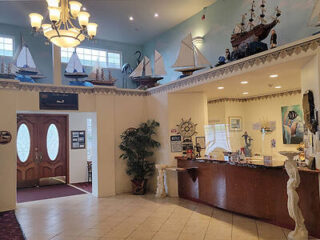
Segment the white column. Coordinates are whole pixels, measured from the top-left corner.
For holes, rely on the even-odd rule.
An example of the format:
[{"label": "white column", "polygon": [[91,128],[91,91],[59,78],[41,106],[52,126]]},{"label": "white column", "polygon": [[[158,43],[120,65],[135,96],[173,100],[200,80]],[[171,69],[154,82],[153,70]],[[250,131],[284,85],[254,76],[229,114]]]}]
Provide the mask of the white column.
[{"label": "white column", "polygon": [[61,52],[60,47],[58,47],[53,44],[52,45],[53,68],[53,84],[56,85],[62,85],[61,72]]}]

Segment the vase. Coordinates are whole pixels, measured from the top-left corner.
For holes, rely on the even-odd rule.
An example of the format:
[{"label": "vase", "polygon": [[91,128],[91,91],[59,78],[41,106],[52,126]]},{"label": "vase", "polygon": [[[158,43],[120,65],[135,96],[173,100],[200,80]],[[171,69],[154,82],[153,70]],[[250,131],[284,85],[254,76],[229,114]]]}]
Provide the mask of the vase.
[{"label": "vase", "polygon": [[135,195],[144,195],[146,192],[147,179],[139,180],[133,180],[135,179],[131,180],[132,184],[132,193]]}]

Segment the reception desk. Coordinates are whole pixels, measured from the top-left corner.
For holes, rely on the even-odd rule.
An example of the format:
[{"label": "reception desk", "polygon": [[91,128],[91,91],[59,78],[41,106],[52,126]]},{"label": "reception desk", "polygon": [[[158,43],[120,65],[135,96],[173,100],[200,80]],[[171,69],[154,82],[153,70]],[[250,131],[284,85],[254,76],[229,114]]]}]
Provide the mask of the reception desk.
[{"label": "reception desk", "polygon": [[[199,159],[189,160],[183,157],[177,157],[179,171],[178,174],[178,185],[179,197],[203,203],[233,212],[257,218],[270,223],[287,228],[294,229],[294,221],[290,218],[287,208],[287,194],[286,186],[288,177],[283,165],[275,164],[264,165],[251,162],[237,163],[205,159]],[[300,197],[300,205],[309,234],[315,237],[320,237],[320,211],[319,188],[319,171],[313,171],[306,169],[300,169],[301,182],[297,191]]]}]

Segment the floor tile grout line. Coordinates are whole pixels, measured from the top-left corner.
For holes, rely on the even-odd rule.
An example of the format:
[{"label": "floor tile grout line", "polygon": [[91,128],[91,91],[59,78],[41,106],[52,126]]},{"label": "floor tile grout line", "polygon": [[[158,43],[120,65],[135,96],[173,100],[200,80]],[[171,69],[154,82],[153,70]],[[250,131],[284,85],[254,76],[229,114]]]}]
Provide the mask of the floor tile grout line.
[{"label": "floor tile grout line", "polygon": [[258,240],[260,240],[260,237],[258,227],[257,221],[255,220],[256,229],[258,238]]}]

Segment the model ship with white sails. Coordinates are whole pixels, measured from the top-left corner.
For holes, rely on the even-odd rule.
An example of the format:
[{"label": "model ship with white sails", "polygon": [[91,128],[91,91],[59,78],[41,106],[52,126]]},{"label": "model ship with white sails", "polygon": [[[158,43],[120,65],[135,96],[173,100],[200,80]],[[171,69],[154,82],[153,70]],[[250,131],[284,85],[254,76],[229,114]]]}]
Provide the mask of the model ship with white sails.
[{"label": "model ship with white sails", "polygon": [[105,78],[105,76],[103,68],[101,68],[99,63],[97,63],[97,65],[93,68],[91,73],[89,75],[87,81],[95,85],[98,85],[113,86],[117,80],[112,77],[110,69],[108,72],[108,79]]},{"label": "model ship with white sails", "polygon": [[46,77],[40,73],[36,66],[32,56],[28,47],[26,44],[23,44],[19,53],[16,59],[16,66],[18,69],[17,74],[19,74],[18,79],[22,81],[26,81],[31,82],[36,79],[41,79]]},{"label": "model ship with white sails", "polygon": [[76,51],[74,51],[69,61],[65,70],[64,76],[68,78],[71,78],[77,80],[75,81],[79,81],[79,79],[88,77],[88,76],[85,72],[83,67],[77,54]]},{"label": "model ship with white sails", "polygon": [[177,71],[182,72],[183,76],[187,76],[192,75],[194,71],[197,71],[205,68],[211,66],[211,64],[204,56],[197,47],[193,44],[193,40],[192,35],[190,32],[181,42],[180,49],[178,56],[178,57],[175,63],[172,67],[177,69],[174,70]]},{"label": "model ship with white sails", "polygon": [[149,58],[145,56],[144,58],[137,67],[130,75],[130,78],[139,83],[139,87],[141,88],[146,87],[148,88],[153,87],[157,85],[157,81],[161,80],[166,73],[162,56],[161,55],[157,50],[155,50],[154,67],[154,75],[153,75],[151,67],[151,62]]}]

